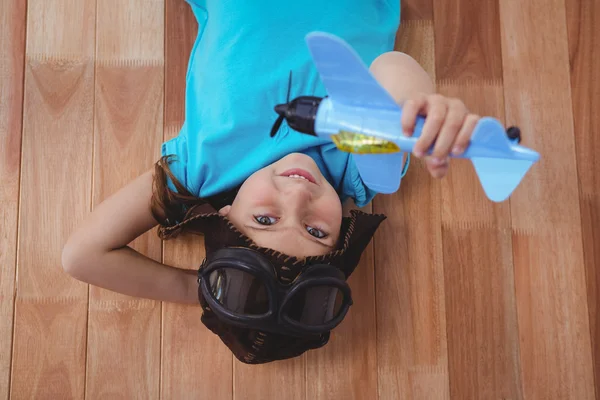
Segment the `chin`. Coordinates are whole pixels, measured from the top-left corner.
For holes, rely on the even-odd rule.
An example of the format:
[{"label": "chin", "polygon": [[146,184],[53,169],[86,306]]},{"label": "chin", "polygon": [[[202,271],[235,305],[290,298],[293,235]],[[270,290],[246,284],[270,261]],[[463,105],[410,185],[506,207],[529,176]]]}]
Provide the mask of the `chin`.
[{"label": "chin", "polygon": [[316,165],[316,164],[313,159],[309,156],[305,154],[301,153],[290,153],[281,159],[280,161],[291,162],[308,162],[314,165]]}]

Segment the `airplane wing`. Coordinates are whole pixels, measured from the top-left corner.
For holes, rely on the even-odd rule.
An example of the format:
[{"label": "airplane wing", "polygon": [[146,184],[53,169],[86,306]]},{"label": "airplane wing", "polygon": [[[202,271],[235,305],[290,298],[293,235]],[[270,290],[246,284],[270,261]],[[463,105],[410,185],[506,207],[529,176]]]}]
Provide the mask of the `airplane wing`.
[{"label": "airplane wing", "polygon": [[[337,103],[352,107],[369,108],[377,110],[390,110],[400,112],[400,108],[392,97],[377,81],[355,51],[347,44],[336,36],[321,32],[312,32],[306,36],[306,41],[316,67],[327,92],[333,103]],[[365,185],[371,189],[383,193],[393,193],[399,189],[401,178],[403,156],[402,152],[387,154],[353,154],[355,164]]]},{"label": "airplane wing", "polygon": [[337,36],[321,32],[312,32],[307,35],[305,39],[314,62],[329,96],[334,101],[345,105],[392,110],[399,110],[398,106],[392,97],[377,81],[355,51]]}]

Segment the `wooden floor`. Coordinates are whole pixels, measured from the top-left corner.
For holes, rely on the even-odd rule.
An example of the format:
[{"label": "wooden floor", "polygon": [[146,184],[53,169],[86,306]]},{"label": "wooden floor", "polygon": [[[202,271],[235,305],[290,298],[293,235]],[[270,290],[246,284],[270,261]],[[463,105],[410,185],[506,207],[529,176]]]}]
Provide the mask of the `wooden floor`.
[{"label": "wooden floor", "polygon": [[[600,0],[405,0],[396,48],[416,57],[435,78],[440,93],[461,97],[473,111],[521,126],[525,144],[543,155],[508,202],[494,204],[484,197],[469,162],[455,161],[448,178],[435,182],[415,161],[398,195],[377,197],[371,209],[389,214],[350,282],[357,302],[327,347],[289,361],[259,366],[242,365],[199,321],[199,308],[128,298],[77,282],[62,272],[60,259],[62,243],[93,206],[146,169],[157,159],[161,142],[176,135],[182,123],[185,70],[197,27],[184,0],[1,0],[0,13],[0,399],[376,399],[592,399],[600,395],[600,93]],[[178,266],[197,264],[204,251],[189,239],[161,243],[153,230],[134,243],[135,248],[154,258]]]}]

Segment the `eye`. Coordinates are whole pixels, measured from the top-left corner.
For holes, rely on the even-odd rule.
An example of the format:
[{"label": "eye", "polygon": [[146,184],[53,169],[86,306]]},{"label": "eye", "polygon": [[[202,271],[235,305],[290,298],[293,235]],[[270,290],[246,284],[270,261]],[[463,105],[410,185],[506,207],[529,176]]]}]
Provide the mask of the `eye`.
[{"label": "eye", "polygon": [[311,227],[307,227],[307,231],[313,236],[317,238],[324,238],[328,236],[327,233],[326,233],[321,230]]},{"label": "eye", "polygon": [[260,216],[254,216],[255,221],[260,224],[263,225],[271,225],[276,223],[277,221],[277,219],[273,217],[262,215],[258,215]]}]

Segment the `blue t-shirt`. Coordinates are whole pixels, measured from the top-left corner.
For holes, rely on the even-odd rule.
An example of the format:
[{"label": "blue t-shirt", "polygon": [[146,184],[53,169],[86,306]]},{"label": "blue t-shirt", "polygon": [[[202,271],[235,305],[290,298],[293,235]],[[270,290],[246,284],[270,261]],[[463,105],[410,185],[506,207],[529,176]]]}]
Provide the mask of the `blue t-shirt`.
[{"label": "blue t-shirt", "polygon": [[199,197],[213,196],[241,185],[251,174],[293,152],[299,152],[311,156],[334,188],[341,188],[340,199],[352,198],[359,207],[368,204],[376,194],[364,185],[350,154],[340,151],[330,141],[292,131],[284,121],[276,137],[270,138],[270,130],[277,117],[273,106],[286,102],[289,75],[292,70],[291,98],[307,95],[324,97],[326,93],[305,42],[305,35],[312,31],[324,31],[339,36],[350,44],[368,66],[380,54],[392,50],[400,18],[400,0],[188,0],[199,23],[199,31],[190,58],[186,79],[185,120],[179,135],[162,146],[162,155],[175,155],[176,159],[170,166],[175,177],[193,194]]}]

